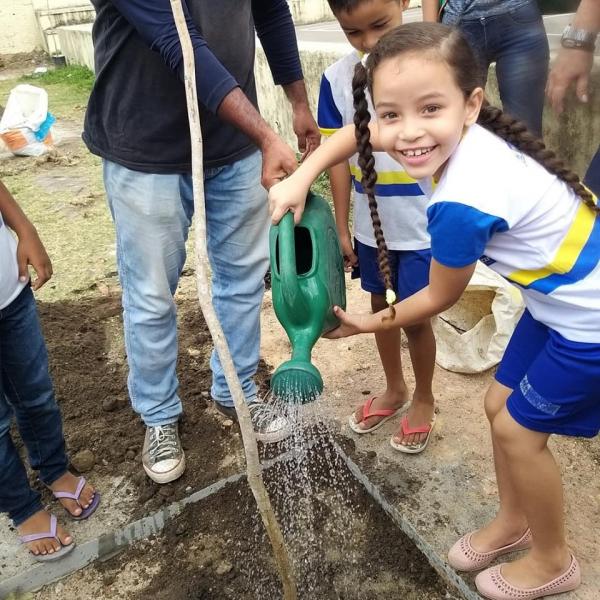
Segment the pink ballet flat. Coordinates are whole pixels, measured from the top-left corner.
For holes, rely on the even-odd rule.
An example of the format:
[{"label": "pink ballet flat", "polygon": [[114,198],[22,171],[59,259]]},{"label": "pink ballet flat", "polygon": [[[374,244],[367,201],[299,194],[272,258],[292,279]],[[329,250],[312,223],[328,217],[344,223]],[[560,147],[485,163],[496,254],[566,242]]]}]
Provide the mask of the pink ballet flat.
[{"label": "pink ballet flat", "polygon": [[467,534],[458,540],[452,547],[448,553],[448,563],[455,569],[461,571],[473,571],[482,569],[488,566],[493,560],[502,555],[512,552],[523,550],[529,548],[531,544],[531,533],[529,527],[522,536],[514,542],[500,548],[486,552],[480,552],[474,549],[470,542],[472,536],[474,532]]},{"label": "pink ballet flat", "polygon": [[575,557],[571,555],[571,562],[568,568],[563,574],[543,585],[535,588],[520,588],[511,584],[503,577],[501,570],[504,563],[490,568],[477,575],[475,582],[478,592],[483,596],[491,600],[533,600],[547,596],[568,592],[574,590],[580,585],[581,579],[580,567]]}]

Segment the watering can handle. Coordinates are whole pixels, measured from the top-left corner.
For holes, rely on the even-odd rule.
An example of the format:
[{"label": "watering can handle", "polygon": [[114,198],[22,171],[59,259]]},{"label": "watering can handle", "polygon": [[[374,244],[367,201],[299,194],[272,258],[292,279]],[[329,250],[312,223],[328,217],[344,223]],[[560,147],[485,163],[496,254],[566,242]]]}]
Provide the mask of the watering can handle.
[{"label": "watering can handle", "polygon": [[304,319],[309,313],[308,307],[298,281],[296,265],[295,238],[294,230],[295,228],[293,213],[288,211],[282,218],[279,224],[279,242],[278,246],[279,262],[279,272],[282,285],[281,287],[284,300],[290,309],[290,319],[300,325]]}]

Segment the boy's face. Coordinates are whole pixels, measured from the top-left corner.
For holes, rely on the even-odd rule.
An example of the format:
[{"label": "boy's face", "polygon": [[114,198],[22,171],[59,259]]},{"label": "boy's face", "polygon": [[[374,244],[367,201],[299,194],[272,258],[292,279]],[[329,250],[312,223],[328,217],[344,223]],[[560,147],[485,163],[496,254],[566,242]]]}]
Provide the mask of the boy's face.
[{"label": "boy's face", "polygon": [[340,11],[335,14],[348,40],[353,47],[360,52],[369,53],[381,37],[390,30],[402,24],[402,11],[408,4],[410,0],[363,0],[352,11]]}]

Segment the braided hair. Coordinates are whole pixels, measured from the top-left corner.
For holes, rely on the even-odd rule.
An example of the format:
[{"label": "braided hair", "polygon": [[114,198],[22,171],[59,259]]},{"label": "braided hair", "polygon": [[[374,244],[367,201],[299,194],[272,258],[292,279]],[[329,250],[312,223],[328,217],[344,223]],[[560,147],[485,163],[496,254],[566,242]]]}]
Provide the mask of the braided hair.
[{"label": "braided hair", "polygon": [[[403,53],[426,54],[435,56],[448,65],[454,75],[456,83],[467,99],[476,87],[484,87],[484,82],[475,56],[466,40],[459,30],[439,23],[411,23],[400,26],[384,35],[367,58],[366,68],[361,67],[366,73],[357,78],[356,73],[353,85],[356,112],[356,98],[360,95],[356,88],[364,82],[372,94],[373,75],[376,68],[383,60],[398,56]],[[571,171],[556,154],[545,146],[544,142],[528,131],[525,124],[484,101],[476,122],[538,162],[548,171],[567,184],[584,203],[596,212],[600,212],[600,206],[595,204],[593,195],[583,184],[577,174]]]},{"label": "braided hair", "polygon": [[356,65],[353,80],[353,93],[355,134],[357,143],[358,157],[358,164],[362,173],[361,183],[368,200],[369,209],[377,247],[377,253],[379,269],[382,275],[386,293],[386,299],[391,315],[383,320],[393,319],[395,315],[394,303],[396,299],[392,281],[388,250],[378,212],[378,206],[375,194],[375,186],[377,179],[372,145],[370,141],[370,130],[368,126],[371,118],[365,92],[367,81],[367,71],[360,62]]}]

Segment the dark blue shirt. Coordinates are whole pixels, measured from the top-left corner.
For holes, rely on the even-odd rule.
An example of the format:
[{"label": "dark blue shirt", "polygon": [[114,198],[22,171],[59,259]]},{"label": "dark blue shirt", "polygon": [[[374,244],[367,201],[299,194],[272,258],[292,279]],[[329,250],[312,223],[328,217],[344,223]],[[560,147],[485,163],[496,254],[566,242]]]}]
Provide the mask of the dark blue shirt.
[{"label": "dark blue shirt", "polygon": [[[177,173],[191,171],[190,139],[183,76],[183,58],[169,0],[92,0],[97,13],[93,29],[96,81],[91,94],[85,119],[83,139],[93,153],[132,169],[152,173]],[[293,24],[286,0],[182,0],[195,54],[197,87],[204,144],[204,163],[206,167],[222,166],[243,158],[255,150],[253,142],[240,131],[216,116],[220,103],[237,85],[257,108],[254,74],[255,31],[261,40],[276,84],[284,85],[303,78]]]}]

